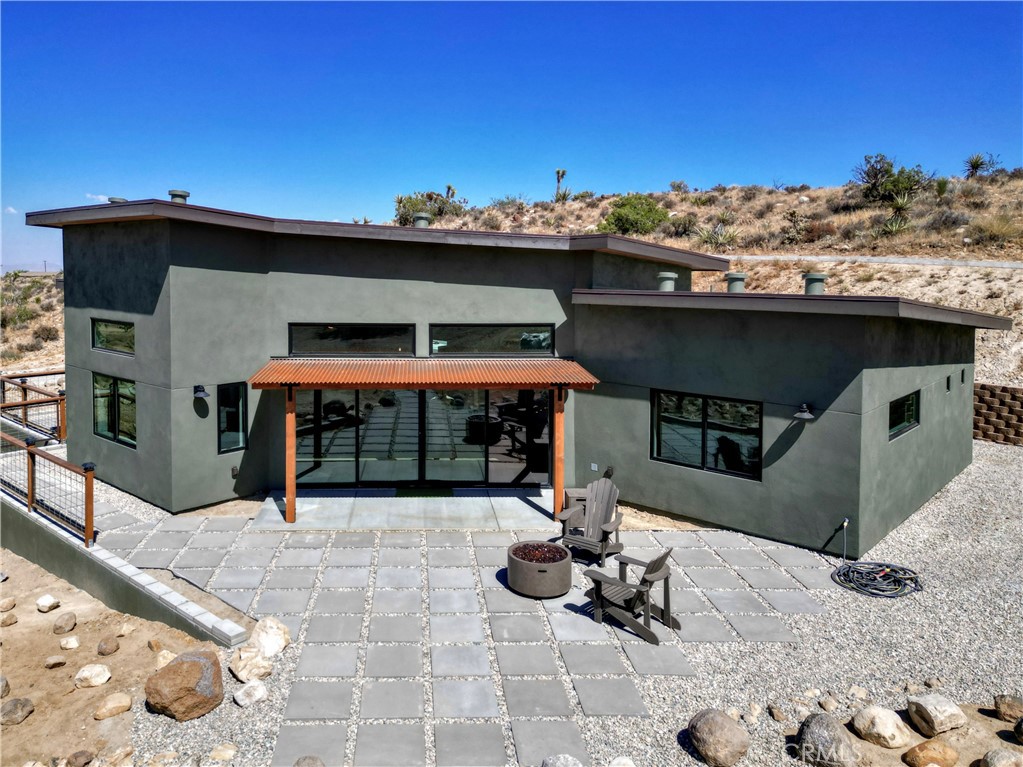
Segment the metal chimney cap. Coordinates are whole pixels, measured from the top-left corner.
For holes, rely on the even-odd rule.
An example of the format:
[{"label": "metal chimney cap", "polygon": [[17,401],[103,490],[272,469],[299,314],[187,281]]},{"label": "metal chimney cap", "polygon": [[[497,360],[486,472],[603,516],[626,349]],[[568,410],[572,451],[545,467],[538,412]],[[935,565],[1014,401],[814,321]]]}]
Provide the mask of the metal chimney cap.
[{"label": "metal chimney cap", "polygon": [[126,198],[120,197],[108,197],[107,202],[111,204],[124,203],[128,201]]},{"label": "metal chimney cap", "polygon": [[168,193],[172,202],[186,203],[190,193],[184,190],[175,190],[173,189],[168,191]]}]

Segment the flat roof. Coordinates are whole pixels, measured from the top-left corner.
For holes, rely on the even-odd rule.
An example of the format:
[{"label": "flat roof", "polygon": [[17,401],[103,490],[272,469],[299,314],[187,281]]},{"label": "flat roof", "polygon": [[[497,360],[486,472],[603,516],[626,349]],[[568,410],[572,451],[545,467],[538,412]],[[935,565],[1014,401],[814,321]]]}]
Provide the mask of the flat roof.
[{"label": "flat roof", "polygon": [[708,293],[583,289],[573,290],[572,304],[635,307],[819,314],[882,317],[937,322],[986,329],[1009,330],[1012,326],[1012,319],[991,314],[947,307],[899,297],[712,292]]},{"label": "flat roof", "polygon": [[26,213],[26,225],[53,228],[115,222],[162,219],[191,222],[285,235],[298,235],[427,244],[533,249],[559,251],[595,251],[672,264],[696,271],[726,271],[729,267],[728,259],[611,234],[602,233],[573,235],[533,234],[340,223],[276,218],[154,199],[119,203],[107,203]]}]

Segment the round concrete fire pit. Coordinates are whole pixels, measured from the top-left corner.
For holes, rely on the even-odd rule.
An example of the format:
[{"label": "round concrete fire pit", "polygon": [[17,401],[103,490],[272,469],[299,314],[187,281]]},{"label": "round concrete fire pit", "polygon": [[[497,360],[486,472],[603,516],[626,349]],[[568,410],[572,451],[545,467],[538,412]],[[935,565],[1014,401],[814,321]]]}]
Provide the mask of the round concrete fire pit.
[{"label": "round concrete fire pit", "polygon": [[509,587],[517,593],[534,598],[549,598],[563,595],[569,591],[572,584],[571,555],[568,549],[559,544],[540,541],[524,541],[509,546],[507,571]]}]

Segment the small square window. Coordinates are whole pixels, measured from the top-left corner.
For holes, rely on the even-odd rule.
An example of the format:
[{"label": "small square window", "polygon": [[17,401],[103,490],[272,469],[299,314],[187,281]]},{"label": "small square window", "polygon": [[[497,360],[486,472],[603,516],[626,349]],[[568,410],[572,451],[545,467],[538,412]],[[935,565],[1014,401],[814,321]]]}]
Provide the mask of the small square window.
[{"label": "small square window", "polygon": [[889,406],[889,440],[892,440],[919,425],[920,390],[892,401]]},{"label": "small square window", "polygon": [[119,353],[119,354],[134,355],[135,349],[135,323],[106,320],[92,319],[92,341],[94,349]]}]

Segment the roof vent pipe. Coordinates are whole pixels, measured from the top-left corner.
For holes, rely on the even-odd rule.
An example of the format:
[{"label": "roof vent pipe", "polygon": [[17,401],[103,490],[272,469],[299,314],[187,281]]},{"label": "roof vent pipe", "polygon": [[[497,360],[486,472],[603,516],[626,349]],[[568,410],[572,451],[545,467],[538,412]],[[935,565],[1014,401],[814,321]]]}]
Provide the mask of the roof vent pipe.
[{"label": "roof vent pipe", "polygon": [[122,197],[108,197],[107,202],[111,204],[122,203],[127,202],[127,199]]},{"label": "roof vent pipe", "polygon": [[181,203],[187,203],[187,199],[190,195],[189,191],[179,190],[169,190],[168,193],[172,202]]},{"label": "roof vent pipe", "polygon": [[430,227],[431,217],[429,214],[420,212],[413,215],[413,224],[415,228],[426,228]]},{"label": "roof vent pipe", "polygon": [[678,277],[678,273],[665,271],[657,273],[658,290],[664,292],[674,292],[676,289],[676,281]]},{"label": "roof vent pipe", "polygon": [[727,282],[727,293],[744,293],[745,289],[744,285],[748,274],[741,272],[728,272],[724,275]]},{"label": "roof vent pipe", "polygon": [[804,291],[806,295],[821,295],[825,293],[824,284],[828,276],[826,273],[805,273],[802,275],[804,282],[805,289]]}]

